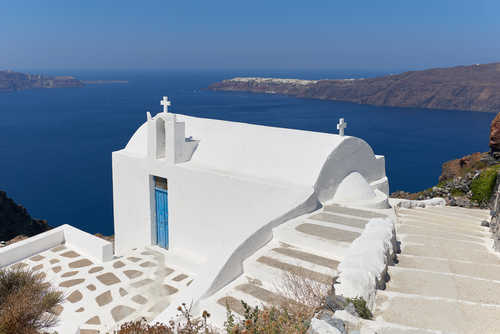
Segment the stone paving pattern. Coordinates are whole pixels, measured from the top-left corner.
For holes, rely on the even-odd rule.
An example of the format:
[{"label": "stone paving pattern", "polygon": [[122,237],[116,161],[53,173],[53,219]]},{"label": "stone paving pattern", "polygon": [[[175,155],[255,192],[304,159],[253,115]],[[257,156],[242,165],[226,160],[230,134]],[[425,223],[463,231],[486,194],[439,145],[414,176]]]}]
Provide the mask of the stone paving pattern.
[{"label": "stone paving pattern", "polygon": [[46,281],[62,291],[66,297],[64,304],[55,311],[62,321],[69,321],[81,324],[81,334],[94,334],[109,331],[116,327],[116,323],[143,318],[151,320],[168,306],[171,296],[191,283],[193,279],[192,275],[182,270],[168,266],[161,251],[150,249],[135,250],[124,256],[105,263],[97,263],[65,245],[61,245],[12,265],[26,268],[29,266],[32,270],[42,272],[45,276]]}]

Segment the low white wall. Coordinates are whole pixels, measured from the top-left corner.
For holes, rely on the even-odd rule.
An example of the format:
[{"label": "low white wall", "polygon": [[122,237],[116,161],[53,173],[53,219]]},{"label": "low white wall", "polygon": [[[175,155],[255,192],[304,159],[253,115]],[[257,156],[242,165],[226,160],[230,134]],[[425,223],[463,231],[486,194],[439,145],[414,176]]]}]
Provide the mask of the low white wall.
[{"label": "low white wall", "polygon": [[335,286],[335,291],[337,295],[342,295],[349,298],[361,297],[365,299],[369,308],[373,308],[375,302],[376,288],[384,288],[387,274],[387,267],[392,264],[396,248],[397,250],[394,222],[391,218],[374,218],[369,221],[362,233],[350,246],[345,257],[338,266],[339,275],[338,282]]},{"label": "low white wall", "polygon": [[113,247],[112,243],[69,225],[63,225],[64,229],[64,238],[66,243],[73,248],[80,251],[84,254],[95,259],[100,262],[104,262],[109,261],[113,258]]},{"label": "low white wall", "polygon": [[61,226],[37,235],[2,248],[0,248],[0,267],[4,267],[49,249],[61,244],[64,243],[64,227]]},{"label": "low white wall", "polygon": [[66,224],[37,235],[5,247],[0,248],[0,267],[7,266],[62,244],[66,243],[71,247],[76,249],[87,256],[89,256],[98,261],[102,262],[111,260],[113,256],[113,251],[112,244],[109,242]]},{"label": "low white wall", "polygon": [[420,207],[421,208],[436,206],[445,206],[446,204],[446,200],[442,198],[437,197],[435,198],[424,200],[418,200],[396,199],[392,199],[390,200],[392,205],[398,208],[408,208],[408,209]]}]

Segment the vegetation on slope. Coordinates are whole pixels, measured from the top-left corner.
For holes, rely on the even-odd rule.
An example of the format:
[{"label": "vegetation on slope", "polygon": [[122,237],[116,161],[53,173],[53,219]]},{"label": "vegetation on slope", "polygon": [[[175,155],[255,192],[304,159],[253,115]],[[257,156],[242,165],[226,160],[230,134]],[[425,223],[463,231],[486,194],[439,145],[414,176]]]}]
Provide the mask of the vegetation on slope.
[{"label": "vegetation on slope", "polygon": [[488,203],[493,193],[497,178],[497,173],[500,168],[500,164],[492,167],[488,168],[481,172],[481,174],[471,182],[471,186],[470,187],[472,194],[471,198],[478,203],[483,205]]}]

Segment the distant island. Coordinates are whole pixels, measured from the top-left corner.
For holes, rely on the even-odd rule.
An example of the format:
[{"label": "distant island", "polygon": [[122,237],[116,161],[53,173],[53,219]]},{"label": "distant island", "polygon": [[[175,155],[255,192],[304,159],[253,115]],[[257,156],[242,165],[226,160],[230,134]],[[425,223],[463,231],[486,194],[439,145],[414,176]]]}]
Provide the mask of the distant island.
[{"label": "distant island", "polygon": [[126,80],[85,80],[81,82],[85,84],[126,84],[129,82]]},{"label": "distant island", "polygon": [[500,112],[500,62],[481,65],[460,66],[448,68],[438,68],[419,71],[411,71],[398,74],[372,78],[356,79],[335,79],[311,80],[249,77],[239,77],[212,84],[207,89],[215,91],[241,91],[258,93],[281,94],[302,98],[334,100],[381,106],[408,107],[489,112]]},{"label": "distant island", "polygon": [[27,74],[8,70],[6,71],[0,71],[0,92],[7,92],[14,91],[37,88],[51,88],[74,87],[81,87],[85,85],[79,80],[71,76],[50,76],[35,74]]}]

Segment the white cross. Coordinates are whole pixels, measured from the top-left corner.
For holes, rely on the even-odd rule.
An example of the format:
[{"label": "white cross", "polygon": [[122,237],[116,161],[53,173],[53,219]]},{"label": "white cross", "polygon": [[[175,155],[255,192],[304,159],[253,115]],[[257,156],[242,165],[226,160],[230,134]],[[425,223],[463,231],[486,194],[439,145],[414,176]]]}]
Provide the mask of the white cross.
[{"label": "white cross", "polygon": [[344,136],[344,130],[347,126],[347,122],[344,122],[344,118],[340,118],[339,121],[339,123],[337,125],[337,129],[339,130],[339,134],[340,136]]},{"label": "white cross", "polygon": [[164,113],[168,113],[168,107],[171,106],[171,101],[169,101],[167,96],[164,96],[160,103],[161,103],[162,106],[163,104],[163,111]]}]

